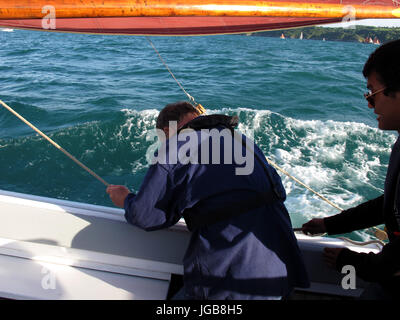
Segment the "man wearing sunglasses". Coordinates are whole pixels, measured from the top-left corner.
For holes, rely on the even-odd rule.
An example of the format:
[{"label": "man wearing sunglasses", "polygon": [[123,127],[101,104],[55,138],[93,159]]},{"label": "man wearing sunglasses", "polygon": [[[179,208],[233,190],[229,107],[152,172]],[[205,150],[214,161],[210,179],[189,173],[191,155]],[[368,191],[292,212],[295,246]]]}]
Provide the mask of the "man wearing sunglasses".
[{"label": "man wearing sunglasses", "polygon": [[[331,235],[346,233],[378,225],[385,224],[389,239],[389,243],[384,246],[381,252],[377,254],[369,253],[359,253],[343,248],[325,248],[324,257],[327,263],[335,268],[340,272],[345,265],[351,265],[355,267],[357,276],[366,281],[371,282],[371,286],[366,289],[361,296],[361,299],[376,299],[383,300],[400,298],[400,215],[398,209],[400,205],[400,190],[399,186],[400,178],[400,140],[399,137],[393,147],[389,163],[384,189],[384,194],[377,198],[366,202],[356,207],[345,210],[339,214],[322,219],[313,219],[302,226],[302,232],[311,234],[326,233]],[[400,39],[383,45],[372,53],[364,66],[363,73],[367,80],[367,87],[369,91],[364,94],[369,106],[377,116],[378,126],[381,130],[395,130],[400,132]]]}]

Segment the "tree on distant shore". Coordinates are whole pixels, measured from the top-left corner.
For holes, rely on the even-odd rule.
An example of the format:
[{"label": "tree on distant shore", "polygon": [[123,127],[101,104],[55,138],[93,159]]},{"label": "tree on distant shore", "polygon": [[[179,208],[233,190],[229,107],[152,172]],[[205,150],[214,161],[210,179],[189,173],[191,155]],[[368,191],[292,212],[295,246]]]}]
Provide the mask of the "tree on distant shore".
[{"label": "tree on distant shore", "polygon": [[397,39],[400,39],[400,28],[368,27],[370,26],[357,26],[354,28],[341,28],[319,27],[308,27],[291,29],[281,30],[277,30],[255,33],[252,35],[258,36],[280,37],[283,32],[286,38],[299,38],[301,33],[303,33],[303,39],[310,39],[321,40],[324,38],[331,41],[349,41],[362,42],[367,38],[378,38],[382,43]]}]

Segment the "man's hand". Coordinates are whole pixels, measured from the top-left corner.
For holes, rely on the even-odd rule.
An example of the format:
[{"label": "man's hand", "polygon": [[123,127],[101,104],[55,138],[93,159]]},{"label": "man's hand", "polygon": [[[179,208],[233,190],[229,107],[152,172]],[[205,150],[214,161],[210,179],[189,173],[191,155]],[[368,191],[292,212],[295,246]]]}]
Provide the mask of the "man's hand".
[{"label": "man's hand", "polygon": [[336,269],[336,265],[337,259],[340,253],[344,248],[333,248],[328,247],[324,248],[324,255],[323,253],[324,260],[328,266]]},{"label": "man's hand", "polygon": [[109,195],[111,200],[117,207],[124,208],[124,202],[127,196],[130,192],[129,189],[124,186],[118,185],[111,185],[107,187],[106,191]]},{"label": "man's hand", "polygon": [[321,234],[326,232],[326,228],[324,223],[324,219],[322,218],[315,218],[302,225],[302,232],[305,234]]}]

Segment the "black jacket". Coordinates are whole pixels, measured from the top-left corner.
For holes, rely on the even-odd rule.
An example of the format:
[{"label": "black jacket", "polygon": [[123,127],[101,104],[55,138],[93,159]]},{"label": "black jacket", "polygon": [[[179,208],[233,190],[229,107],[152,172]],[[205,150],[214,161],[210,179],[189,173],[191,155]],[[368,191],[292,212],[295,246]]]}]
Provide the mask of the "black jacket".
[{"label": "black jacket", "polygon": [[366,202],[358,206],[341,212],[340,214],[330,217],[324,219],[325,225],[329,235],[345,233],[378,225],[385,224],[389,238],[389,243],[385,245],[381,252],[377,254],[371,253],[359,253],[346,249],[342,250],[338,257],[336,267],[340,272],[344,265],[352,265],[355,267],[357,276],[366,281],[373,282],[378,282],[393,296],[400,297],[400,236],[399,216],[396,208],[400,207],[400,194],[399,184],[400,162],[400,138],[398,138],[392,150],[385,182],[384,194],[377,198]]}]

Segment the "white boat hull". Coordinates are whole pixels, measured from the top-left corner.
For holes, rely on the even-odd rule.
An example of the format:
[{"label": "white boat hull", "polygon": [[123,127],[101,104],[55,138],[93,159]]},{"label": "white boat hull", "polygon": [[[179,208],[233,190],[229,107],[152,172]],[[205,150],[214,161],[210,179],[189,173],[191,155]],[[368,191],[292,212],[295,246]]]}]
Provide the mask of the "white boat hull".
[{"label": "white boat hull", "polygon": [[[0,297],[15,299],[166,299],[170,285],[172,274],[183,275],[182,261],[190,236],[183,221],[168,230],[146,232],[126,223],[121,209],[34,196],[0,190],[0,213],[2,220],[0,227]],[[341,240],[322,237],[310,237],[300,234],[296,234],[311,280],[311,287],[308,291],[324,294],[331,294],[343,296],[358,296],[366,284],[357,278],[356,289],[343,290],[341,283],[345,274],[341,274],[325,266],[322,259],[323,248],[329,246],[344,246],[359,252],[380,252],[377,246],[355,246]]]}]

